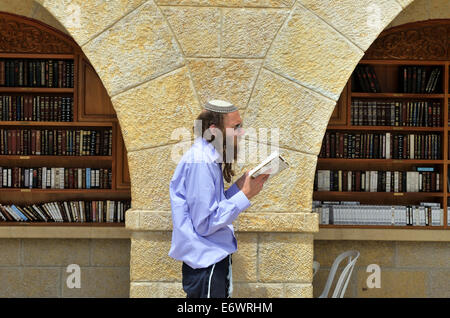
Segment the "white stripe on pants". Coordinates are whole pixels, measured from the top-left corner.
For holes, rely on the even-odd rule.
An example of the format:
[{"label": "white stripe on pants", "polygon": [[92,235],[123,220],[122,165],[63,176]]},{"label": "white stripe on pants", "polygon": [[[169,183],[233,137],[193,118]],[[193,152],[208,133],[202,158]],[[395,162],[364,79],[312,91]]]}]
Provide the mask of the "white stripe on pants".
[{"label": "white stripe on pants", "polygon": [[[228,256],[229,260],[229,272],[227,278],[229,283],[228,294],[228,298],[230,298],[232,297],[233,287],[232,272],[232,268],[231,255]],[[207,298],[210,298],[211,284],[212,278],[216,264],[214,264],[211,270],[211,272],[209,278],[208,287],[208,291]]]},{"label": "white stripe on pants", "polygon": [[229,282],[228,297],[229,298],[233,297],[232,296],[233,289],[232,274],[232,270],[231,255],[229,255],[229,270],[228,277],[227,277]]},{"label": "white stripe on pants", "polygon": [[213,266],[209,277],[208,290],[207,298],[210,298],[211,281],[212,279],[213,271],[214,273],[215,263]]}]

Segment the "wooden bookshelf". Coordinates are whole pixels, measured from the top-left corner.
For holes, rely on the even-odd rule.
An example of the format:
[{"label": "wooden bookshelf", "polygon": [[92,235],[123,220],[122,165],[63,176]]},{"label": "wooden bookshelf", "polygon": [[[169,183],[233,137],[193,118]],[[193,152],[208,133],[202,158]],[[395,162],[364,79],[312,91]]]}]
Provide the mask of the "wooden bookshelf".
[{"label": "wooden bookshelf", "polygon": [[[363,204],[384,205],[415,205],[421,202],[439,202],[444,212],[444,226],[402,226],[348,225],[321,224],[320,227],[325,229],[406,229],[449,230],[447,223],[447,205],[449,201],[450,191],[447,186],[448,174],[448,166],[450,162],[448,133],[449,135],[450,63],[450,52],[446,49],[450,44],[449,39],[445,38],[442,42],[437,43],[435,37],[437,33],[430,30],[439,30],[441,26],[450,27],[450,20],[429,20],[431,21],[411,23],[385,30],[366,52],[358,65],[370,65],[375,72],[379,83],[379,92],[362,92],[351,86],[359,81],[355,70],[341,94],[330,120],[327,131],[358,133],[421,133],[439,134],[441,138],[441,158],[437,160],[397,159],[368,159],[318,158],[317,170],[387,170],[411,171],[414,166],[421,165],[435,167],[441,177],[441,190],[437,192],[380,192],[314,191],[312,200],[323,201],[359,201]],[[352,103],[354,99],[372,101],[428,101],[441,102],[441,124],[437,127],[393,126],[370,126],[352,125]],[[399,72],[401,66],[420,66],[429,70],[435,67],[441,67],[440,79],[434,92],[430,93],[406,93],[402,90]],[[404,35],[412,31],[417,37],[417,43],[411,43]],[[446,48],[441,52],[438,48]]]},{"label": "wooden bookshelf", "polygon": [[[71,37],[54,28],[36,20],[12,14],[0,12],[0,16],[15,32],[2,33],[0,53],[0,60],[9,60],[20,59],[24,61],[35,61],[64,60],[73,62],[73,87],[44,87],[0,86],[0,96],[52,96],[71,97],[73,102],[72,121],[7,121],[0,119],[0,128],[20,130],[24,129],[72,130],[94,130],[101,131],[107,129],[112,129],[111,155],[88,155],[78,156],[56,155],[10,155],[0,154],[0,167],[49,167],[111,169],[112,183],[110,189],[96,188],[87,189],[21,188],[10,188],[0,187],[0,203],[5,205],[12,204],[20,206],[58,201],[102,201],[106,200],[123,201],[131,201],[130,180],[126,152],[118,121],[110,99],[99,77],[81,49]],[[0,226],[77,226],[124,227],[124,222],[117,223],[107,222],[0,222]]]}]

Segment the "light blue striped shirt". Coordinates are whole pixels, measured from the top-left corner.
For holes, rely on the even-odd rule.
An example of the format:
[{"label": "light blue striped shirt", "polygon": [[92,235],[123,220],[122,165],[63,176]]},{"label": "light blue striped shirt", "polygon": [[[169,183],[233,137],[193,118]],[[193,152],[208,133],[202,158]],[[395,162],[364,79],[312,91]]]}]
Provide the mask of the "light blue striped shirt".
[{"label": "light blue striped shirt", "polygon": [[172,221],[173,225],[172,240],[169,256],[173,258],[184,262],[192,268],[204,268],[216,263],[237,250],[237,244],[232,223],[242,211],[248,208],[252,204],[235,183],[225,192],[221,165],[221,157],[214,146],[201,137],[197,137],[192,146],[182,157],[176,168],[170,183],[170,196],[172,212]]}]

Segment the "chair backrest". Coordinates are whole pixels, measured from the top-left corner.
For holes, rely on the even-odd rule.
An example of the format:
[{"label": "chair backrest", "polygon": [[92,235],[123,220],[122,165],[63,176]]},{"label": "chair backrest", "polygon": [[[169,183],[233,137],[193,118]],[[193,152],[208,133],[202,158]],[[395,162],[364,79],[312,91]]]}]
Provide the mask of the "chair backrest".
[{"label": "chair backrest", "polygon": [[340,276],[336,284],[336,286],[332,296],[332,298],[343,298],[348,284],[354,267],[357,260],[360,254],[359,252],[354,250],[350,250],[338,255],[334,262],[332,266],[324,289],[322,293],[318,298],[327,298],[330,289],[334,280],[335,275],[340,264],[343,260],[347,259],[347,263],[342,271]]},{"label": "chair backrest", "polygon": [[320,263],[316,261],[313,261],[313,277],[314,277],[320,268]]}]

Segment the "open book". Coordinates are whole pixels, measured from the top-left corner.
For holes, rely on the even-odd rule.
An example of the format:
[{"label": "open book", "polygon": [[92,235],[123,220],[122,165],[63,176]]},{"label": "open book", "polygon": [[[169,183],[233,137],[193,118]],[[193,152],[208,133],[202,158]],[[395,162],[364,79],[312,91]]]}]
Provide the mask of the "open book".
[{"label": "open book", "polygon": [[276,151],[275,151],[265,159],[257,166],[249,172],[249,176],[255,178],[261,174],[270,174],[269,179],[273,176],[276,175],[283,170],[289,167],[289,165],[283,157]]}]

